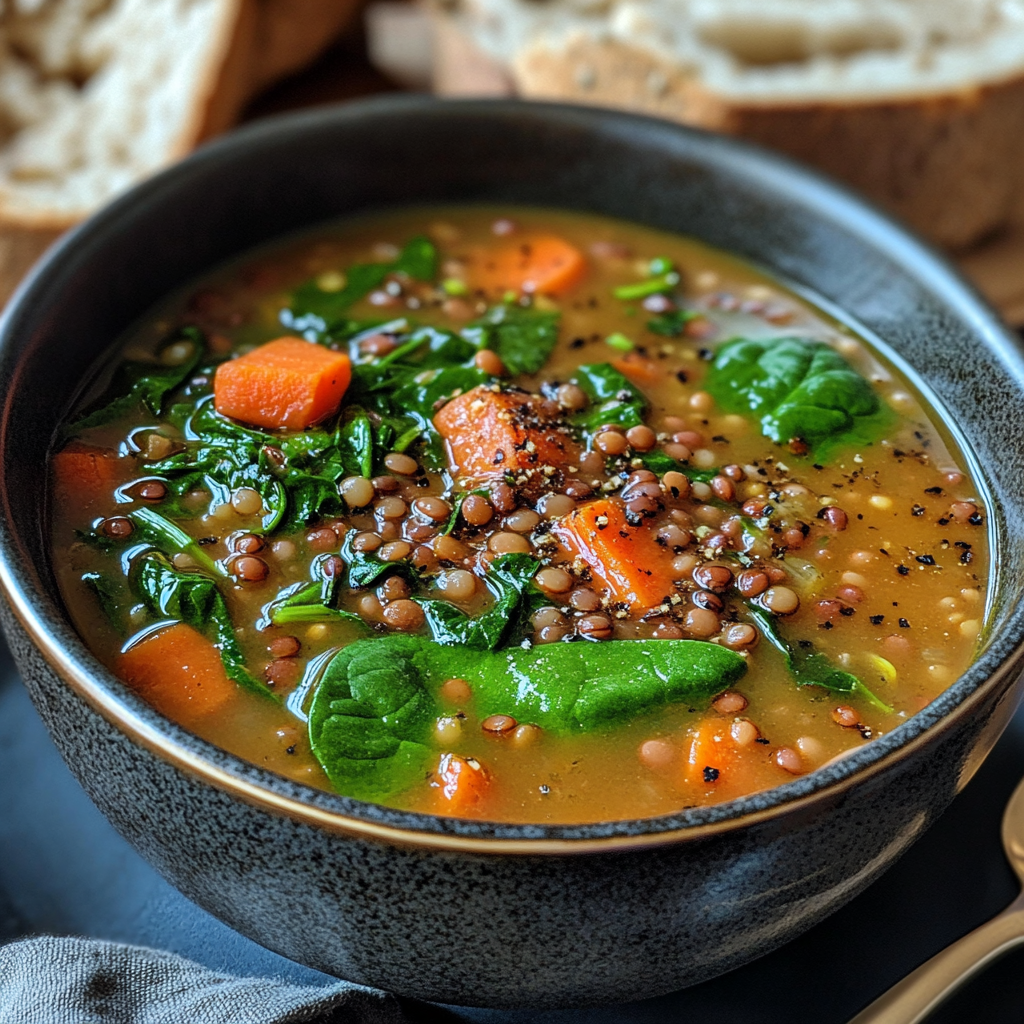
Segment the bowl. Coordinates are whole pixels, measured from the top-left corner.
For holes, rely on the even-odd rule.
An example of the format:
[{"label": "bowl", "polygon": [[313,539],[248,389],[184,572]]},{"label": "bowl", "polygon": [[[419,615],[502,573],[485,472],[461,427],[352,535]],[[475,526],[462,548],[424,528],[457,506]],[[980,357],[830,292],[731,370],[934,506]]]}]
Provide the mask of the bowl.
[{"label": "bowl", "polygon": [[[2,623],[33,700],[70,768],[113,825],[182,893],[267,948],[324,972],[405,995],[454,1004],[502,1007],[581,1006],[656,995],[707,979],[773,949],[837,909],[886,869],[941,813],[994,744],[1020,697],[1024,627],[1024,478],[1019,424],[1024,421],[1024,359],[996,316],[939,256],[849,193],[790,162],[736,141],[621,113],[516,102],[446,102],[402,96],[267,120],[219,141],[122,197],[64,239],[25,282],[0,322],[0,503],[0,578],[6,597]],[[118,334],[169,291],[249,247],[330,218],[399,203],[520,202],[594,211],[696,236],[764,267],[876,336],[923,387],[977,458],[976,473],[987,494],[996,555],[989,623],[976,664],[923,712],[840,762],[775,789],[728,803],[651,819],[572,826],[498,825],[397,811],[304,787],[227,754],[158,715],[102,667],[73,631],[57,593],[46,542],[44,462],[56,429]]]}]

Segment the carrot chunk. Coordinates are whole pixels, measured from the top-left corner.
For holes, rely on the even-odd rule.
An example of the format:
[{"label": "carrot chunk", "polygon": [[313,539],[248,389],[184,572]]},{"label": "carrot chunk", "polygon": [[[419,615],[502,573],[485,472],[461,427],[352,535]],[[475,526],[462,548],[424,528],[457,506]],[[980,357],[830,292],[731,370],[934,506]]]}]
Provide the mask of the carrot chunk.
[{"label": "carrot chunk", "polygon": [[538,398],[522,393],[497,391],[482,385],[447,403],[434,417],[434,425],[447,443],[452,470],[460,477],[475,480],[484,480],[512,472],[547,466],[563,466],[579,458],[579,447],[550,417],[544,415]]},{"label": "carrot chunk", "polygon": [[[127,479],[122,462],[114,450],[76,442],[72,442],[54,455],[51,461],[56,489],[63,499],[71,500],[80,505],[90,504],[98,499],[104,498],[111,499],[115,489]],[[124,460],[130,464],[131,460]]]},{"label": "carrot chunk", "polygon": [[685,780],[689,783],[704,789],[740,794],[755,791],[762,787],[757,784],[755,762],[751,752],[740,747],[731,736],[731,721],[718,718],[709,718],[701,722],[690,734],[688,747],[684,747],[686,755],[683,771]]},{"label": "carrot chunk", "polygon": [[557,236],[545,235],[521,236],[499,248],[486,250],[471,257],[468,273],[471,286],[492,293],[503,293],[508,290],[557,296],[568,291],[581,281],[587,270],[586,257],[574,246]]},{"label": "carrot chunk", "polygon": [[614,600],[628,604],[633,611],[656,607],[675,591],[671,566],[672,554],[668,549],[658,544],[650,527],[643,523],[634,527],[628,523],[624,503],[613,499],[600,499],[583,505],[555,523],[551,531],[569,554],[583,559],[594,575],[605,584]]},{"label": "carrot chunk", "polygon": [[490,777],[484,768],[475,759],[462,757],[453,753],[445,753],[440,758],[435,785],[437,789],[437,798],[435,804],[438,813],[458,817],[479,814],[490,786]]},{"label": "carrot chunk", "polygon": [[623,356],[610,361],[611,365],[620,373],[632,382],[643,385],[656,383],[664,377],[665,372],[654,360],[635,352],[630,352]]},{"label": "carrot chunk", "polygon": [[117,674],[159,712],[174,720],[187,725],[220,711],[236,697],[238,687],[227,676],[219,651],[211,642],[190,626],[178,623],[147,636],[121,655],[117,664]]},{"label": "carrot chunk", "polygon": [[351,364],[348,356],[295,337],[283,337],[263,345],[240,357],[221,364],[216,371],[214,382],[215,407],[220,414],[261,427],[301,430],[337,411],[351,378]]}]

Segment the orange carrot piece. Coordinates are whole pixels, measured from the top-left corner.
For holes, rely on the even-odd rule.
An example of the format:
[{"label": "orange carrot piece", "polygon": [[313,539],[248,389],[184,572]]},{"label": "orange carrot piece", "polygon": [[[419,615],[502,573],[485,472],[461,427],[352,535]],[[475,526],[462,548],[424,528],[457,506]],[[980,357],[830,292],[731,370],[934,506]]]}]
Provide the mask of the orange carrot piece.
[{"label": "orange carrot piece", "polygon": [[627,603],[633,611],[656,607],[675,591],[670,550],[658,544],[652,529],[644,523],[637,526],[628,525],[624,503],[614,499],[599,499],[581,506],[555,523],[551,531],[569,554],[583,559],[594,575],[606,585],[614,601]]},{"label": "orange carrot piece", "polygon": [[72,442],[52,457],[51,463],[56,489],[63,499],[72,500],[77,504],[90,504],[98,499],[105,498],[112,500],[114,490],[127,479],[121,460],[113,449],[99,447],[77,442]]},{"label": "orange carrot piece", "polygon": [[451,468],[461,478],[484,480],[512,472],[547,466],[564,466],[579,458],[579,449],[575,442],[542,413],[540,400],[522,393],[493,391],[490,387],[482,385],[447,403],[434,417],[434,425],[447,443]]},{"label": "orange carrot piece", "polygon": [[446,753],[441,756],[437,772],[437,798],[435,804],[438,813],[455,817],[474,816],[480,813],[490,786],[490,776],[478,761],[451,753]]},{"label": "orange carrot piece", "polygon": [[550,235],[530,235],[516,238],[499,248],[483,251],[471,257],[468,274],[471,287],[498,294],[510,291],[558,296],[568,291],[580,282],[586,273],[587,265],[584,255],[573,245],[561,238]]},{"label": "orange carrot piece", "polygon": [[117,664],[117,674],[159,712],[176,721],[188,725],[222,710],[237,696],[238,688],[227,676],[220,654],[215,645],[190,626],[178,623],[147,636],[121,655]]},{"label": "orange carrot piece", "polygon": [[621,374],[637,384],[650,384],[657,383],[665,376],[665,372],[655,361],[636,352],[630,352],[623,356],[610,361],[611,365]]},{"label": "orange carrot piece", "polygon": [[267,343],[238,358],[221,364],[216,371],[214,382],[215,408],[223,415],[260,427],[301,430],[337,411],[351,378],[351,363],[347,355],[295,337],[283,337]]},{"label": "orange carrot piece", "polygon": [[760,788],[755,779],[755,764],[750,752],[738,746],[731,736],[731,719],[709,718],[703,721],[691,732],[683,770],[686,781],[702,788],[740,793],[753,792]]}]

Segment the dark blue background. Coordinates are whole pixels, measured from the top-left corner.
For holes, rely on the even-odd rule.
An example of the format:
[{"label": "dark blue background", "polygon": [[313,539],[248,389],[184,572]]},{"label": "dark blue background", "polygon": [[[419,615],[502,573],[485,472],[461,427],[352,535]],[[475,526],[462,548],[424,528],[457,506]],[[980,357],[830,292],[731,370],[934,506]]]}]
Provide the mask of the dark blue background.
[{"label": "dark blue background", "polygon": [[[998,833],[1003,807],[1024,770],[1024,712],[1023,708],[981,770],[937,825],[880,881],[830,919],[775,953],[717,980],[668,996],[605,1009],[514,1014],[492,1011],[456,1011],[461,1017],[490,1024],[541,1022],[548,1024],[648,1024],[665,1021],[697,1021],[708,1024],[839,1024],[919,963],[1002,909],[1016,894],[1016,881],[1002,854]],[[41,932],[89,936],[135,943],[173,951],[215,968],[246,975],[271,975],[302,983],[328,982],[326,977],[287,961],[243,938],[185,899],[156,874],[107,824],[66,769],[30,703],[6,650],[0,647],[0,940]],[[1018,1024],[1024,1020],[1024,953],[1024,949],[998,962],[933,1016],[931,1024]],[[411,1015],[423,1021],[449,1016],[426,1006],[409,1006]]]}]

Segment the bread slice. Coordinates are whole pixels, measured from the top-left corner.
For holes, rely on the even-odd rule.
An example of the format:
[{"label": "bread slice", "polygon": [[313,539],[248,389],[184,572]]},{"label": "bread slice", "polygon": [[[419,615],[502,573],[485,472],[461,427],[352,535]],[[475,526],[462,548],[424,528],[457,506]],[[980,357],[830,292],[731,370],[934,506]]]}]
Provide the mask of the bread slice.
[{"label": "bread slice", "polygon": [[0,299],[4,299],[26,268],[55,237],[128,186],[189,152],[201,141],[233,124],[249,97],[310,59],[336,35],[355,7],[355,0],[4,0],[0,9]]},{"label": "bread slice", "polygon": [[[478,80],[480,62],[490,60],[492,81],[504,74],[522,96],[620,107],[739,135],[784,151],[854,185],[938,243],[962,248],[1006,223],[1024,186],[1024,0],[742,0],[479,0],[449,0],[438,15],[445,25],[438,49],[442,58],[454,48],[453,33],[475,48]],[[451,92],[457,68],[438,68],[438,82]]]}]

